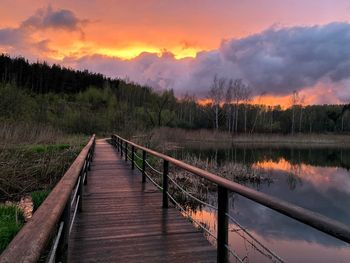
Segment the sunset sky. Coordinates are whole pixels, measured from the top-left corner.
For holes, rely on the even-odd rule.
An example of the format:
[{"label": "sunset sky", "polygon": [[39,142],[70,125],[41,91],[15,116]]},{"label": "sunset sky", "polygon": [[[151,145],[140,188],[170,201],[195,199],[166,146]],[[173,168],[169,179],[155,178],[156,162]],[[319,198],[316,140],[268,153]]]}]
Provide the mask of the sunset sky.
[{"label": "sunset sky", "polygon": [[254,91],[254,102],[272,104],[287,104],[293,91],[298,91],[306,104],[315,103],[348,103],[350,99],[350,2],[346,0],[248,0],[244,1],[228,0],[215,1],[201,0],[171,0],[118,1],[76,0],[40,1],[0,0],[0,50],[13,56],[22,55],[31,61],[42,60],[79,69],[87,69],[115,77],[125,78],[160,89],[173,88],[178,97],[188,92],[200,98],[205,98],[214,75],[229,78],[242,78]]}]

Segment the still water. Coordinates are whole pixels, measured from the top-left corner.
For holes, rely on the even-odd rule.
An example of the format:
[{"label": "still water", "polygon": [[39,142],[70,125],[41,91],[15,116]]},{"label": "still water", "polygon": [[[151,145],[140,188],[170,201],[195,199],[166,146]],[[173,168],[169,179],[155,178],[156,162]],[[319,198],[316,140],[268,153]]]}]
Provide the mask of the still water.
[{"label": "still water", "polygon": [[[171,154],[180,159],[184,159],[186,155],[190,155],[205,159],[214,159],[218,165],[229,162],[243,163],[259,171],[262,176],[268,176],[272,182],[263,182],[259,184],[245,183],[247,186],[289,202],[317,212],[344,223],[350,225],[350,149],[330,149],[278,148],[243,146],[233,146],[227,149],[205,148],[191,146],[177,150]],[[229,247],[245,262],[350,262],[350,245],[329,236],[236,194],[230,194],[229,213],[239,225],[230,220]],[[216,213],[212,208],[202,206],[191,210],[191,215],[197,220],[209,228],[212,233],[216,233]],[[207,202],[216,205],[216,193],[214,192],[209,195]],[[239,262],[231,255],[231,262]]]}]

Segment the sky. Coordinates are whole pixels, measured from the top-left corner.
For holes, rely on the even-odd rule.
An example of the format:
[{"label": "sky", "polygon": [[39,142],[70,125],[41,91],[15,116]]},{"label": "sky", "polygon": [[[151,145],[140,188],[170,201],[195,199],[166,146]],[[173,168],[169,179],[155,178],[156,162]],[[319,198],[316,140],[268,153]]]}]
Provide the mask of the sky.
[{"label": "sky", "polygon": [[229,0],[131,0],[127,1],[107,0],[66,0],[46,1],[0,0],[0,51],[13,56],[23,56],[32,61],[45,60],[51,63],[57,63],[77,69],[87,69],[113,77],[123,78],[153,87],[158,90],[173,89],[176,95],[180,97],[187,93],[193,94],[199,99],[205,99],[215,75],[225,78],[242,79],[253,91],[253,102],[273,105],[288,104],[293,91],[297,91],[304,104],[349,103],[350,99],[350,0],[247,0],[243,1]]}]

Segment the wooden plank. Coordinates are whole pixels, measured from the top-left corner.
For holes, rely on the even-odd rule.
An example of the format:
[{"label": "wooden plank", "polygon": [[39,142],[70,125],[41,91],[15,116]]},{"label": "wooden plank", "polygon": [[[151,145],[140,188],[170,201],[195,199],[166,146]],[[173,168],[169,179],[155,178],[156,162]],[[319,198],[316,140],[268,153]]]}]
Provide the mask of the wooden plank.
[{"label": "wooden plank", "polygon": [[174,208],[162,209],[162,194],[155,189],[150,183],[142,184],[140,171],[130,169],[130,162],[126,163],[106,141],[101,140],[96,143],[95,155],[89,176],[89,181],[84,194],[83,212],[78,214],[70,236],[69,251],[69,262],[216,262],[216,250],[197,229]]}]

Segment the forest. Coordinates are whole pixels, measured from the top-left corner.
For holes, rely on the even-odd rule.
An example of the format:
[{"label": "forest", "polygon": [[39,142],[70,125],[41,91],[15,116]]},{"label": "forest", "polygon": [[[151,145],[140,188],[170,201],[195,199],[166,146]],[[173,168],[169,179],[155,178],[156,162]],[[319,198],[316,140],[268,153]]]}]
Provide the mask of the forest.
[{"label": "forest", "polygon": [[193,94],[185,94],[180,97],[176,97],[173,90],[156,90],[130,81],[117,78],[113,79],[97,73],[75,70],[54,64],[50,65],[45,62],[30,63],[23,57],[11,57],[2,53],[0,57],[0,122],[7,123],[21,122],[33,124],[42,124],[58,128],[64,132],[89,134],[94,133],[108,134],[114,131],[129,133],[146,130],[161,126],[174,127],[188,129],[211,129],[227,131],[233,134],[252,133],[281,133],[285,134],[306,133],[326,133],[333,132],[337,133],[350,131],[350,118],[349,105],[310,105],[304,106],[297,92],[291,96],[291,106],[285,109],[280,106],[271,106],[252,104],[251,99],[255,87],[249,87],[240,79],[224,79],[217,76],[208,84],[207,103],[203,103]]}]

